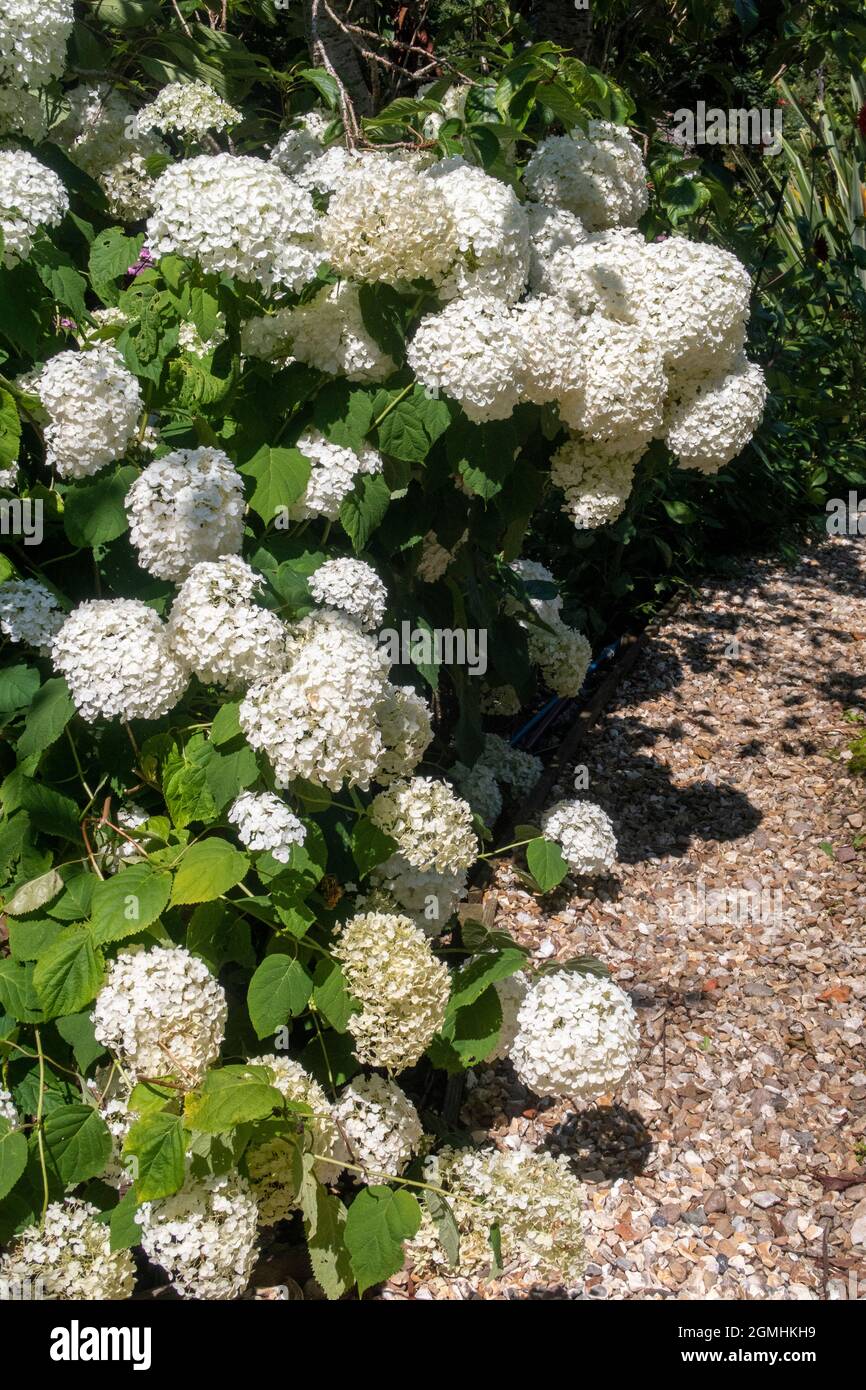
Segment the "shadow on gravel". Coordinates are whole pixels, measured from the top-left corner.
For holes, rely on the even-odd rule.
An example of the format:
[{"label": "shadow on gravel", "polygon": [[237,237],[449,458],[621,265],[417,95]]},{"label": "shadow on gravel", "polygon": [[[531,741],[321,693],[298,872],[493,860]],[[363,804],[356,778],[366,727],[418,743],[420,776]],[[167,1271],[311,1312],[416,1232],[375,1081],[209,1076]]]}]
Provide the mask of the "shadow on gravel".
[{"label": "shadow on gravel", "polygon": [[652,1151],[651,1137],[640,1114],[616,1104],[608,1107],[595,1107],[579,1113],[570,1114],[550,1131],[544,1146],[552,1153],[565,1155],[575,1176],[585,1181],[600,1182],[633,1177],[643,1171]]}]

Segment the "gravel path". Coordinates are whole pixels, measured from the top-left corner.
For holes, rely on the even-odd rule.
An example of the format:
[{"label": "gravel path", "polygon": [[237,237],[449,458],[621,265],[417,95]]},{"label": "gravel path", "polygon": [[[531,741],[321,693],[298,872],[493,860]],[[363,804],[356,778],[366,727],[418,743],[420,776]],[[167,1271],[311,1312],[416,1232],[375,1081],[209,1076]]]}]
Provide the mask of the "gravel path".
[{"label": "gravel path", "polygon": [[[864,930],[864,782],[847,775],[843,754],[854,731],[844,712],[863,708],[866,668],[866,550],[860,541],[839,539],[812,546],[793,569],[762,562],[744,565],[736,579],[712,583],[684,605],[649,647],[580,755],[587,760],[590,797],[606,807],[619,837],[617,876],[599,886],[567,884],[538,905],[506,868],[498,881],[499,921],[542,957],[598,954],[638,1005],[644,1043],[640,1070],[625,1092],[593,1106],[539,1102],[519,1086],[507,1066],[480,1072],[463,1117],[502,1146],[530,1143],[568,1153],[586,1184],[587,1279],[574,1298],[805,1299],[866,1297],[866,934]],[[526,1296],[517,1272],[503,1284],[480,1292],[459,1281],[438,1280],[416,1293],[436,1298]]]}]

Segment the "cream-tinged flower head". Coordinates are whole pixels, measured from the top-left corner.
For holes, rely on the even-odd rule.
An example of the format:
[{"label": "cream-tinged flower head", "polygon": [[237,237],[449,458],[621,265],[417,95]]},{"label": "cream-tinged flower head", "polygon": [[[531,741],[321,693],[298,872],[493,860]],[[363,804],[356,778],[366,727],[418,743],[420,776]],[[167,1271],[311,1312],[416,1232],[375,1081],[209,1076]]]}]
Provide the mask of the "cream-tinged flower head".
[{"label": "cream-tinged flower head", "polygon": [[179,1191],[166,1198],[139,1206],[135,1218],[141,1227],[141,1245],[150,1260],[164,1269],[178,1292],[184,1298],[224,1301],[238,1297],[248,1284],[257,1251],[258,1210],[248,1182],[237,1172],[197,1180],[190,1178]]},{"label": "cream-tinged flower head", "polygon": [[51,358],[33,380],[32,388],[50,417],[45,432],[47,462],[63,478],[79,478],[92,475],[110,463],[123,457],[137,432],[143,408],[143,400],[138,382],[128,370],[113,343],[102,342],[84,352],[64,351]]},{"label": "cream-tinged flower head", "polygon": [[742,355],[727,375],[711,376],[695,383],[690,391],[678,393],[668,415],[666,440],[682,468],[696,469],[706,474],[713,474],[739,455],[751,439],[761,422],[767,397],[767,385],[761,368]]},{"label": "cream-tinged flower head", "polygon": [[542,821],[542,831],[559,845],[572,871],[577,874],[597,876],[610,872],[616,861],[617,843],[610,819],[601,807],[592,802],[580,800],[564,800],[556,803],[547,810]]},{"label": "cream-tinged flower head", "polygon": [[577,529],[592,529],[612,523],[622,514],[632,490],[636,465],[644,453],[643,445],[621,453],[616,443],[598,443],[573,435],[556,451],[551,460],[551,481],[564,492],[566,498],[561,510],[569,516]]},{"label": "cream-tinged flower head", "polygon": [[5,581],[0,586],[0,632],[14,642],[27,644],[45,656],[50,655],[53,641],[65,621],[66,615],[52,593],[35,579]]},{"label": "cream-tinged flower head", "polygon": [[610,980],[573,972],[557,971],[542,976],[529,990],[518,1012],[516,1036],[509,1053],[518,1078],[539,1096],[567,1096],[591,1101],[618,1088],[628,1079],[638,1056],[639,1038],[636,1015],[628,995]]},{"label": "cream-tinged flower head", "polygon": [[457,796],[447,782],[428,777],[416,776],[394,783],[374,799],[369,808],[370,818],[377,827],[394,840],[401,854],[415,868],[451,872],[467,869],[476,861],[479,844],[472,828],[472,813],[468,803]]},{"label": "cream-tinged flower head", "polygon": [[173,82],[162,88],[155,98],[138,112],[137,123],[139,132],[160,131],[164,133],[173,133],[200,141],[210,132],[220,132],[242,119],[241,112],[222,99],[210,86],[199,80],[188,82]]},{"label": "cream-tinged flower head", "polygon": [[[310,1112],[297,1114],[298,1141],[320,1157],[313,1165],[313,1172],[322,1183],[332,1182],[340,1171],[338,1165],[324,1160],[344,1157],[344,1148],[331,1104],[321,1087],[297,1061],[285,1056],[271,1054],[252,1058],[249,1065],[268,1068],[273,1075],[273,1084],[289,1102]],[[294,1176],[294,1159],[298,1145],[293,1137],[277,1135],[250,1148],[245,1155],[246,1166],[259,1211],[259,1225],[267,1226],[289,1217],[298,1205]]]},{"label": "cream-tinged flower head", "polygon": [[564,208],[576,214],[589,231],[636,224],[648,206],[647,173],[639,150],[627,128],[601,120],[590,120],[585,133],[577,128],[562,136],[552,136],[541,142],[527,164],[524,176],[527,189],[532,198],[543,203]]},{"label": "cream-tinged flower head", "polygon": [[375,780],[383,785],[410,775],[421,760],[432,739],[431,713],[426,701],[410,686],[398,687],[387,681],[376,707],[376,717],[384,748],[383,753],[376,770]]},{"label": "cream-tinged flower head", "polygon": [[122,94],[107,83],[80,84],[63,94],[67,113],[59,124],[51,129],[52,138],[65,148],[70,158],[101,186],[113,217],[133,221],[145,217],[152,207],[154,180],[147,170],[146,162],[149,157],[167,153],[166,147],[156,135],[139,131],[136,113]]},{"label": "cream-tinged flower head", "polygon": [[124,502],[130,521],[130,538],[139,553],[141,567],[160,578],[182,581],[201,561],[214,561],[240,551],[243,533],[244,494],[243,481],[224,451],[205,446],[194,449],[180,449],[167,454],[149,464],[131,487]]},{"label": "cream-tinged flower head", "polygon": [[364,1176],[352,1173],[356,1182],[382,1182],[403,1172],[422,1144],[424,1131],[416,1108],[396,1083],[377,1074],[364,1077],[356,1077],[340,1094],[334,1108],[335,1118],[339,1125],[343,1149],[351,1163],[364,1169]]},{"label": "cream-tinged flower head", "polygon": [[380,895],[402,914],[406,915],[431,938],[441,934],[467,890],[467,869],[450,871],[424,870],[415,868],[400,854],[394,854],[371,871],[370,880],[375,893]]},{"label": "cream-tinged flower head", "polygon": [[368,911],[351,918],[342,928],[332,953],[341,963],[348,991],[360,1006],[360,1012],[352,1014],[348,1024],[360,1062],[396,1073],[415,1064],[443,1024],[450,991],[449,975],[445,965],[437,961],[423,932],[404,915]]},{"label": "cream-tinged flower head", "polygon": [[359,474],[376,474],[382,472],[382,458],[374,448],[365,445],[359,453],[346,446],[336,444],[328,440],[316,429],[307,430],[298,440],[296,447],[311,464],[310,478],[302,497],[288,509],[291,519],[304,519],[314,516],[322,516],[335,521],[339,515],[341,504],[351,491]]},{"label": "cream-tinged flower head", "polygon": [[237,827],[238,836],[244,846],[254,852],[268,851],[277,862],[286,863],[290,862],[293,846],[303,844],[306,837],[306,827],[289,809],[281,799],[272,793],[247,792],[243,792],[234,800],[227,813],[227,819]]},{"label": "cream-tinged flower head", "polygon": [[646,266],[640,286],[640,316],[651,339],[663,355],[666,369],[677,379],[699,378],[728,369],[744,348],[752,287],[750,273],[734,255],[722,248],[676,236],[645,247]]},{"label": "cream-tinged flower head", "polygon": [[5,1255],[0,1256],[0,1301],[17,1297],[31,1297],[40,1301],[118,1301],[131,1298],[135,1280],[135,1264],[129,1250],[112,1250],[109,1225],[99,1220],[97,1207],[73,1196],[48,1205],[42,1226],[30,1225],[14,1239]]},{"label": "cream-tinged flower head", "polygon": [[274,314],[253,318],[244,325],[242,344],[245,354],[259,357],[281,359],[291,355],[296,359],[329,374],[361,382],[383,381],[395,371],[395,363],[368,332],[360,308],[359,287],[348,281],[340,281],[337,285],[326,286],[312,299],[301,305],[280,307]]},{"label": "cream-tinged flower head", "polygon": [[284,669],[286,664],[286,627],[276,615],[252,601],[263,579],[239,557],[231,555],[216,561],[203,561],[194,566],[179,589],[168,619],[168,638],[172,649],[203,683],[223,685],[230,690],[240,689]]},{"label": "cream-tinged flower head", "polygon": [[0,17],[0,82],[16,88],[31,89],[41,87],[62,74],[66,64],[66,45],[74,23],[72,0],[4,0]]},{"label": "cream-tinged flower head", "polygon": [[57,175],[25,150],[0,149],[0,230],[3,236],[3,262],[8,268],[29,257],[34,236],[40,227],[54,227],[60,223],[68,210],[69,202],[65,187]]},{"label": "cream-tinged flower head", "polygon": [[270,159],[282,173],[289,177],[296,178],[312,160],[317,159],[324,151],[323,139],[332,118],[327,112],[314,109],[297,118],[291,127],[282,134],[271,152]]},{"label": "cream-tinged flower head", "polygon": [[459,403],[469,418],[478,422],[509,418],[520,398],[520,375],[523,359],[523,349],[518,324],[508,305],[496,296],[471,294],[450,302],[443,310],[422,319],[407,349],[407,357],[419,383],[430,390],[440,391]]},{"label": "cream-tinged flower head", "polygon": [[434,165],[426,172],[443,194],[451,212],[456,230],[458,255],[455,264],[440,287],[440,297],[450,299],[475,294],[491,295],[513,304],[524,291],[529,268],[530,241],[527,215],[511,187],[455,155]]},{"label": "cream-tinged flower head", "polygon": [[112,600],[85,600],[66,618],[53,641],[51,653],[54,667],[65,677],[78,712],[90,723],[102,718],[155,719],[169,712],[181,698],[189,679],[189,671],[170,649],[166,627],[155,612],[140,600],[116,599]]},{"label": "cream-tinged flower head", "polygon": [[374,569],[364,562],[350,557],[340,557],[324,562],[309,578],[309,588],[315,603],[340,610],[356,621],[363,630],[370,631],[380,626],[386,609],[388,598],[386,587]]}]

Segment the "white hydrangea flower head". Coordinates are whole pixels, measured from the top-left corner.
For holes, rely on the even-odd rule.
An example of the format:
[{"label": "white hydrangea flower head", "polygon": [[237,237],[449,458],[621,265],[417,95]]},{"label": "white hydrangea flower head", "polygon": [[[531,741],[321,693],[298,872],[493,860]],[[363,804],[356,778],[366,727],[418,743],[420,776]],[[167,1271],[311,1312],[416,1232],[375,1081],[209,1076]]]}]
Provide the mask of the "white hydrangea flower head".
[{"label": "white hydrangea flower head", "polygon": [[524,354],[519,325],[506,303],[494,296],[473,294],[450,302],[443,310],[423,317],[408,346],[407,357],[419,383],[430,390],[440,391],[458,402],[471,420],[479,422],[509,418],[520,398],[519,380]]},{"label": "white hydrangea flower head", "polygon": [[4,0],[0,21],[0,82],[13,87],[31,89],[43,86],[63,73],[66,63],[66,45],[74,23],[72,0]]},{"label": "white hydrangea flower head", "polygon": [[0,150],[0,227],[3,237],[3,263],[8,268],[29,257],[34,235],[40,227],[53,227],[60,223],[68,210],[69,202],[64,185],[57,175],[25,150]]},{"label": "white hydrangea flower head", "polygon": [[440,935],[467,891],[467,869],[442,872],[417,869],[400,854],[394,854],[371,871],[370,880],[375,892],[387,896],[401,913],[411,918],[414,924],[432,938]]},{"label": "white hydrangea flower head", "polygon": [[65,621],[66,615],[52,593],[35,579],[20,580],[9,580],[0,584],[0,632],[14,642],[26,644],[36,649],[44,656],[50,655],[53,641]]},{"label": "white hydrangea flower head", "polygon": [[409,776],[421,760],[433,737],[430,709],[426,701],[410,686],[398,687],[386,681],[383,694],[376,707],[376,717],[383,744],[383,752],[375,773],[375,780],[384,786],[395,780]]},{"label": "white hydrangea flower head", "polygon": [[153,947],[146,951],[122,951],[110,965],[106,982],[98,994],[91,1014],[96,1039],[119,1059],[130,1078],[171,1076],[189,1090],[200,1084],[209,1065],[217,1059],[225,1030],[227,1010],[225,992],[202,961],[181,947]]},{"label": "white hydrangea flower head", "polygon": [[258,1209],[248,1183],[240,1174],[233,1172],[200,1180],[189,1179],[179,1191],[166,1198],[140,1206],[135,1217],[141,1228],[141,1245],[150,1260],[164,1269],[177,1291],[186,1299],[227,1300],[238,1297],[248,1284],[257,1251]]},{"label": "white hydrangea flower head", "polygon": [[210,132],[219,133],[242,119],[241,112],[222,99],[209,85],[199,80],[186,82],[173,82],[166,85],[155,98],[138,112],[137,119],[138,131],[146,133],[154,130],[177,134],[200,141]]},{"label": "white hydrangea flower head", "polygon": [[447,782],[429,777],[415,776],[395,783],[376,796],[369,807],[370,818],[376,826],[395,841],[399,851],[413,867],[424,870],[432,869],[445,873],[469,869],[476,860],[479,847],[472,826],[472,812],[467,802],[458,796]]},{"label": "white hydrangea flower head", "polygon": [[[298,1117],[298,1126],[306,1133],[311,1151],[326,1158],[343,1158],[344,1151],[332,1106],[321,1087],[297,1061],[285,1056],[270,1054],[250,1059],[249,1066],[268,1067],[273,1074],[273,1084],[289,1102],[306,1107],[312,1114]],[[293,1175],[293,1159],[296,1148],[295,1140],[278,1136],[257,1145],[246,1153],[245,1160],[252,1188],[259,1210],[259,1225],[267,1226],[289,1217],[298,1205]],[[321,1160],[314,1163],[313,1170],[320,1182],[332,1182],[340,1170],[333,1164]]]},{"label": "white hydrangea flower head", "polygon": [[[585,1261],[581,1224],[581,1183],[571,1170],[566,1157],[522,1149],[511,1151],[444,1148],[425,1161],[424,1181],[445,1189],[459,1232],[459,1271],[463,1276],[488,1276],[493,1260],[489,1233],[494,1225],[500,1227],[502,1262],[510,1266],[517,1264],[546,1281],[561,1279],[572,1286],[580,1283]],[[417,1271],[447,1274],[449,1261],[436,1226],[425,1207],[418,1232],[405,1247]]]},{"label": "white hydrangea flower head", "polygon": [[157,179],[154,190],[154,210],[147,227],[148,244],[156,258],[170,253],[197,260],[206,271],[230,274],[243,282],[258,284],[267,291],[278,285],[297,292],[312,278],[324,257],[319,237],[320,220],[309,194],[267,162],[252,157],[224,154],[199,156],[173,164]]},{"label": "white hydrangea flower head", "polygon": [[713,474],[739,455],[751,439],[761,422],[767,397],[767,386],[762,370],[743,355],[727,375],[705,379],[679,398],[668,416],[666,439],[668,446],[677,457],[681,468],[696,469],[706,474]]},{"label": "white hydrangea flower head", "polygon": [[449,770],[448,775],[461,795],[486,827],[491,828],[499,818],[503,807],[503,798],[493,771],[481,761],[476,762],[471,768],[459,761]]},{"label": "white hydrangea flower head", "polygon": [[[345,183],[348,178],[357,172],[366,156],[349,150],[338,144],[332,144],[320,154],[306,161],[293,177],[295,182],[308,191],[322,197],[332,194]],[[384,161],[385,156],[377,156]]]},{"label": "white hydrangea flower head", "polygon": [[563,422],[594,440],[617,442],[621,450],[625,451],[646,443],[661,428],[668,385],[660,349],[642,327],[620,323],[595,312],[579,320],[581,332],[580,344],[585,376],[583,388],[561,397],[559,412]]},{"label": "white hydrangea flower head", "polygon": [[0,470],[0,489],[13,491],[17,483],[18,471],[17,463],[11,466]]},{"label": "white hydrangea flower head", "polygon": [[5,1120],[13,1130],[19,1128],[20,1123],[18,1113],[14,1103],[12,1095],[9,1091],[0,1088],[0,1120]]},{"label": "white hydrangea flower head", "polygon": [[247,791],[242,793],[234,800],[227,813],[228,821],[237,827],[239,840],[253,852],[268,851],[275,860],[284,864],[289,862],[293,846],[304,844],[307,829],[278,796],[268,792],[256,793]]},{"label": "white hydrangea flower head", "polygon": [[451,211],[457,235],[458,259],[439,289],[440,297],[446,300],[471,294],[492,295],[512,304],[523,294],[529,269],[530,244],[528,216],[511,187],[467,162],[459,155],[440,161],[427,171],[442,192]]},{"label": "white hydrangea flower head", "polygon": [[204,561],[195,565],[183,582],[173,603],[167,625],[169,643],[176,655],[203,683],[221,685],[230,690],[238,690],[279,671],[286,666],[286,628],[276,614],[257,605],[252,599],[264,580],[238,556],[230,555],[216,561]]},{"label": "white hydrangea flower head", "polygon": [[242,338],[244,350],[248,355],[279,358],[292,354],[294,358],[329,374],[343,376],[352,381],[365,382],[383,381],[395,371],[395,364],[367,331],[360,308],[359,287],[348,281],[340,281],[337,285],[325,286],[311,301],[295,306],[283,306],[272,315],[255,318],[245,323]]},{"label": "white hydrangea flower head", "polygon": [[332,953],[341,962],[348,992],[360,1005],[360,1012],[351,1015],[348,1026],[355,1043],[356,1056],[363,1064],[397,1072],[415,1064],[443,1024],[450,991],[450,978],[446,966],[434,957],[425,934],[405,915],[370,911],[357,915],[343,925]]},{"label": "white hydrangea flower head", "polygon": [[538,1096],[565,1096],[591,1101],[618,1088],[629,1078],[638,1057],[639,1035],[635,1010],[627,994],[609,979],[562,970],[543,975],[528,991],[518,1013],[518,1030],[509,1054],[518,1078]]},{"label": "white hydrangea flower head", "polygon": [[580,694],[592,659],[591,645],[583,634],[560,621],[555,624],[552,632],[533,626],[527,628],[528,651],[531,662],[539,668],[546,685],[557,695],[563,698],[571,698]]},{"label": "white hydrangea flower head", "polygon": [[386,587],[374,569],[363,561],[348,557],[339,557],[325,562],[309,577],[310,592],[316,603],[341,610],[357,622],[362,629],[369,631],[380,626],[386,610],[388,598]]},{"label": "white hydrangea flower head", "polygon": [[510,788],[513,797],[518,800],[527,797],[533,790],[543,771],[543,763],[539,758],[513,745],[495,733],[486,733],[484,739],[484,747],[480,761],[482,765],[490,770],[498,782]]},{"label": "white hydrangea flower head", "polygon": [[148,156],[167,153],[166,148],[155,135],[138,132],[136,114],[125,98],[107,83],[81,84],[63,94],[68,113],[52,131],[52,137],[64,147],[72,160],[101,186],[113,215],[124,220],[138,220],[146,216],[152,205],[154,182],[146,167]]},{"label": "white hydrangea flower head", "polygon": [[139,565],[156,577],[178,581],[185,579],[197,564],[239,553],[242,544],[245,505],[243,480],[224,451],[207,446],[191,449],[180,449],[166,454],[149,464],[128,491],[125,502],[130,524],[130,540],[139,553]]},{"label": "white hydrangea flower head", "polygon": [[562,800],[554,804],[546,811],[542,821],[542,830],[547,837],[558,844],[573,874],[599,876],[610,872],[616,862],[617,842],[610,819],[600,806],[586,800]]},{"label": "white hydrangea flower head", "polygon": [[549,292],[544,289],[544,279],[549,263],[562,253],[568,253],[588,240],[589,234],[578,216],[566,209],[537,202],[528,202],[525,207],[530,235],[529,287],[535,293]]},{"label": "white hydrangea flower head", "polygon": [[690,241],[678,236],[645,247],[646,266],[641,286],[640,314],[652,339],[663,354],[666,367],[678,377],[699,377],[729,368],[744,346],[752,287],[749,271],[734,255],[718,246]]},{"label": "white hydrangea flower head", "polygon": [[348,170],[331,198],[322,226],[322,240],[330,262],[338,273],[359,280],[401,285],[422,278],[441,281],[454,260],[457,247],[457,233],[450,204],[436,182],[405,163],[369,154]]},{"label": "white hydrangea flower head", "polygon": [[289,508],[289,518],[296,520],[316,516],[323,516],[330,520],[337,520],[343,499],[352,491],[357,474],[375,474],[381,472],[383,465],[381,457],[371,446],[364,445],[360,455],[348,447],[328,441],[318,430],[313,429],[304,433],[298,440],[296,446],[299,451],[311,464],[310,478],[304,493],[297,503]]},{"label": "white hydrangea flower head", "polygon": [[79,478],[93,475],[108,464],[123,457],[136,435],[143,408],[143,400],[137,379],[128,370],[113,343],[101,342],[84,352],[69,350],[61,352],[48,361],[31,385],[50,418],[45,430],[46,462],[63,478]]},{"label": "white hydrangea flower head", "polygon": [[270,156],[271,160],[285,176],[296,178],[313,159],[318,158],[324,151],[323,139],[332,117],[323,110],[314,109],[302,115],[281,135]]},{"label": "white hydrangea flower head", "polygon": [[582,315],[598,310],[609,318],[625,322],[637,322],[640,317],[648,270],[647,245],[640,233],[630,228],[615,228],[587,235],[583,242],[573,247],[553,252],[544,260],[539,256],[534,264],[533,287],[536,293],[554,296],[571,314]]},{"label": "white hydrangea flower head", "polygon": [[0,87],[0,135],[21,137],[37,144],[45,139],[47,126],[45,113],[36,92],[4,85]]},{"label": "white hydrangea flower head", "polygon": [[356,1182],[381,1182],[392,1176],[402,1174],[414,1155],[419,1152],[424,1136],[423,1126],[415,1106],[396,1083],[377,1074],[355,1078],[343,1089],[334,1107],[335,1118],[339,1125],[347,1160],[365,1170],[364,1176],[352,1174]]},{"label": "white hydrangea flower head", "polygon": [[387,664],[373,639],[364,634],[350,618],[332,609],[310,615],[290,629],[288,651],[290,666],[287,672],[254,684],[239,708],[240,724],[251,746],[266,753],[282,786],[300,777],[336,791],[344,784],[368,787],[383,757],[384,745],[376,719],[376,707],[385,690]]},{"label": "white hydrangea flower head", "polygon": [[587,370],[585,336],[582,326],[557,298],[548,295],[529,299],[516,306],[513,312],[513,322],[522,352],[518,382],[519,398],[540,404],[550,401],[560,401],[560,414],[574,401],[584,402]]},{"label": "white hydrangea flower head", "polygon": [[95,1206],[74,1196],[48,1205],[42,1227],[32,1224],[15,1237],[6,1254],[0,1257],[0,1299],[4,1288],[27,1288],[31,1297],[40,1301],[120,1301],[131,1297],[135,1281],[135,1263],[129,1250],[112,1251],[109,1225],[97,1219],[101,1215]]},{"label": "white hydrangea flower head", "polygon": [[530,979],[524,971],[519,972],[493,983],[499,1000],[502,1016],[498,1041],[494,1051],[487,1055],[485,1062],[490,1063],[508,1058],[518,1031],[518,1014],[530,986]]},{"label": "white hydrangea flower head", "polygon": [[602,120],[590,120],[586,134],[577,127],[566,135],[549,137],[538,146],[526,166],[524,178],[530,197],[546,204],[564,208],[578,215],[589,231],[636,224],[648,206],[647,173],[640,151],[627,128]]},{"label": "white hydrangea flower head", "polygon": [[170,648],[166,627],[154,611],[138,599],[85,600],[66,618],[53,641],[51,653],[55,669],[65,677],[78,713],[89,723],[101,718],[156,719],[169,712],[181,698],[189,679],[189,671]]},{"label": "white hydrangea flower head", "polygon": [[577,530],[592,529],[612,523],[622,514],[632,491],[636,466],[644,452],[643,444],[625,452],[620,451],[615,442],[605,444],[586,440],[578,436],[571,436],[551,457],[551,481],[566,494],[562,511],[569,516]]}]

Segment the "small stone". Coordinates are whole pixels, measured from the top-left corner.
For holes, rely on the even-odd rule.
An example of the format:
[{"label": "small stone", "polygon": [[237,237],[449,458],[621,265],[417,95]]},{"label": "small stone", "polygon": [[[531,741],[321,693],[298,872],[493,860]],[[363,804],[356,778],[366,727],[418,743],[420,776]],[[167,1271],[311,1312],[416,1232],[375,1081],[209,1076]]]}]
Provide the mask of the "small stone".
[{"label": "small stone", "polygon": [[759,1191],[751,1194],[751,1203],[765,1209],[769,1208],[779,1203],[781,1199],[780,1196],[769,1191]]}]

